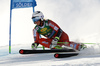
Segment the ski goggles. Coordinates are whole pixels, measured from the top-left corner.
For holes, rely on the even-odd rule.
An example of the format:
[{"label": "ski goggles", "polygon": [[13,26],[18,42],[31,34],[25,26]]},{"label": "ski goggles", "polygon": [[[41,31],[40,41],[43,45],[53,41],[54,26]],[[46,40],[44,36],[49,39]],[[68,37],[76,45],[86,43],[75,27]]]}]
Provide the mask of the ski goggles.
[{"label": "ski goggles", "polygon": [[40,18],[38,17],[33,17],[32,19],[34,23],[40,20]]}]

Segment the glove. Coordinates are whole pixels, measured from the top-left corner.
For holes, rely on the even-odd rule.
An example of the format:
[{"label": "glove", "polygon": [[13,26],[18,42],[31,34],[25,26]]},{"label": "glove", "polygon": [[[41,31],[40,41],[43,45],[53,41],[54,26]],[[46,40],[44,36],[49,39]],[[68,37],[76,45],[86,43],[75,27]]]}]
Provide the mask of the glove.
[{"label": "glove", "polygon": [[57,45],[57,43],[59,39],[59,37],[55,37],[52,41],[52,43],[51,41],[52,45]]},{"label": "glove", "polygon": [[34,50],[38,48],[36,47],[40,44],[35,43],[32,43],[32,49],[34,49]]}]

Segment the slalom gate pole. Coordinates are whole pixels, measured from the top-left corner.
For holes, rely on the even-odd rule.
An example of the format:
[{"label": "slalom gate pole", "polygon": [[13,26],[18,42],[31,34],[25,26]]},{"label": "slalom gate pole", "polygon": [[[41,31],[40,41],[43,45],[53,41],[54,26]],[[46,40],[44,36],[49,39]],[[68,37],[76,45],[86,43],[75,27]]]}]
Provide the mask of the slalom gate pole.
[{"label": "slalom gate pole", "polygon": [[11,54],[11,25],[12,13],[12,0],[11,0],[10,4],[11,2],[10,7],[10,19],[9,30],[9,54]]}]

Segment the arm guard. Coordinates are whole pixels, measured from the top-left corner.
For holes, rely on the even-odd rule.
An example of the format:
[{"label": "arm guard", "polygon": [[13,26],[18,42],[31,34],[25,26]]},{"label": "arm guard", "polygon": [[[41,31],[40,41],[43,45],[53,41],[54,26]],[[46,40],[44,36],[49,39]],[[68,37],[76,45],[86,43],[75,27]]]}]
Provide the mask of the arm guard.
[{"label": "arm guard", "polygon": [[34,43],[38,43],[38,41],[40,38],[40,36],[36,29],[33,29],[33,33]]},{"label": "arm guard", "polygon": [[62,30],[59,28],[58,32],[56,36],[57,37],[59,37],[60,38],[62,34]]}]

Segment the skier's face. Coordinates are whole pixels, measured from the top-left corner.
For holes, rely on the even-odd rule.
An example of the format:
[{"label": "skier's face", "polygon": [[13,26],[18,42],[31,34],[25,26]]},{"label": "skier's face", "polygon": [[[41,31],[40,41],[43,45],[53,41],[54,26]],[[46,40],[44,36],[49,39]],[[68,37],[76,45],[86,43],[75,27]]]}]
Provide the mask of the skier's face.
[{"label": "skier's face", "polygon": [[40,25],[40,21],[38,21],[33,24],[35,24]]}]

